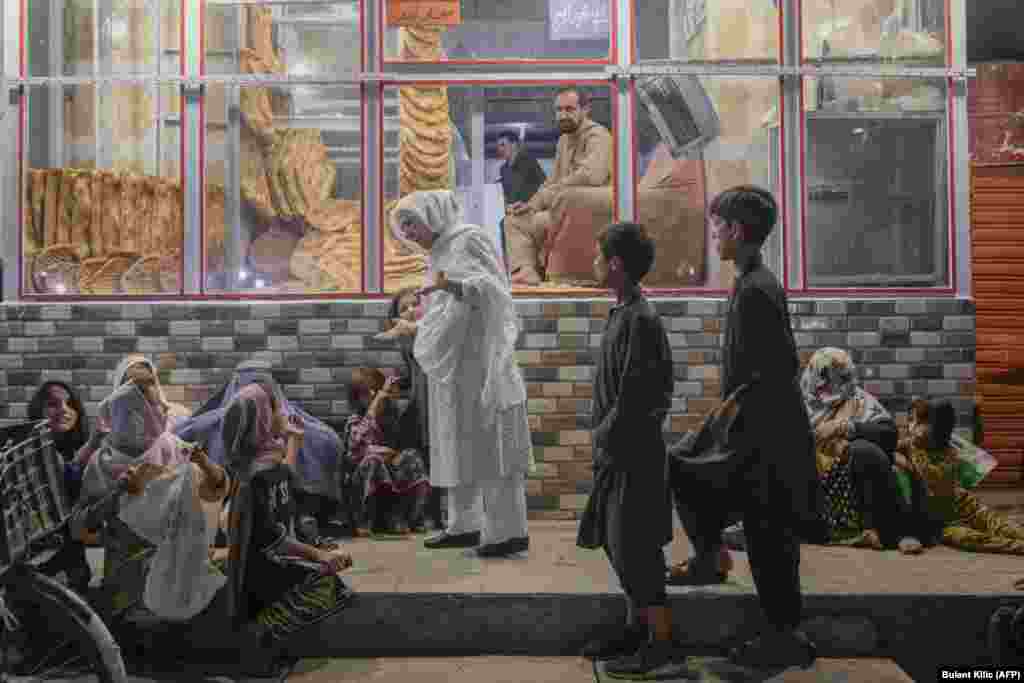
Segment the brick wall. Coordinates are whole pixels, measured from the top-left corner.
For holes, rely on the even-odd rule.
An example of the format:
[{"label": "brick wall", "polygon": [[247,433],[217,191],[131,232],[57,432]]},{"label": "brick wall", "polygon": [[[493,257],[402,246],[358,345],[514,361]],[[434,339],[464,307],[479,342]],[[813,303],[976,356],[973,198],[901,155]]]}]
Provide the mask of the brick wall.
[{"label": "brick wall", "polygon": [[[398,367],[402,360],[392,345],[371,339],[383,326],[388,302],[285,303],[50,304],[0,306],[0,422],[24,419],[30,394],[40,382],[51,377],[69,381],[81,390],[90,415],[110,390],[111,372],[124,353],[145,352],[157,362],[168,397],[195,409],[225,382],[238,362],[258,358],[272,362],[288,396],[313,414],[335,423],[349,412],[344,392],[351,368],[362,365]],[[790,303],[798,345],[805,356],[823,345],[852,349],[866,387],[896,413],[905,410],[912,394],[953,397],[964,425],[968,425],[974,391],[974,310],[970,301],[945,299],[869,300],[799,300]],[[530,513],[537,518],[574,518],[582,508],[590,485],[590,417],[594,354],[611,303],[605,300],[518,303],[523,323],[519,357],[528,389],[530,420],[538,469],[528,483]],[[670,439],[699,423],[702,415],[714,406],[720,390],[721,335],[725,305],[724,300],[657,300],[674,349],[676,389],[668,429]]]}]

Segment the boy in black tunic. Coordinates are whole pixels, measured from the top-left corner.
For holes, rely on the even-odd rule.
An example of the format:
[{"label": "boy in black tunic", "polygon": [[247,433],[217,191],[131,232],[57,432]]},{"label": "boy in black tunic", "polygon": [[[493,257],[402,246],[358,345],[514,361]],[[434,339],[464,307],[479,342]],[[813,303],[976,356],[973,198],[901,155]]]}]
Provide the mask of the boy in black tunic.
[{"label": "boy in black tunic", "polygon": [[598,237],[594,268],[597,279],[615,292],[618,304],[611,309],[598,357],[593,400],[593,452],[594,486],[581,521],[577,545],[586,548],[603,548],[627,596],[629,617],[625,630],[610,639],[587,644],[583,655],[597,659],[619,658],[608,663],[605,670],[612,675],[632,676],[645,674],[665,664],[671,656],[671,615],[666,601],[664,545],[672,540],[671,507],[666,480],[667,460],[662,425],[670,405],[673,389],[672,355],[662,322],[640,291],[640,281],[648,272],[654,260],[654,245],[641,226],[629,222],[608,226]]},{"label": "boy in black tunic", "polygon": [[722,530],[734,512],[742,516],[750,564],[760,603],[769,628],[758,638],[731,652],[731,659],[738,664],[769,669],[798,665],[809,666],[815,657],[814,647],[797,628],[803,611],[799,577],[799,536],[817,535],[819,522],[816,509],[817,484],[813,434],[799,385],[799,361],[790,321],[786,296],[775,275],[762,263],[761,248],[777,222],[778,206],[769,191],[753,186],[738,186],[722,193],[711,202],[708,213],[722,261],[734,261],[738,275],[729,301],[723,349],[722,397],[729,397],[739,386],[750,386],[732,408],[740,410],[733,428],[742,465],[729,476],[728,495],[710,491],[699,473],[686,475],[674,471],[672,484],[684,526],[696,553],[686,568],[683,582],[695,585],[720,582],[727,571],[728,554],[722,551]]}]

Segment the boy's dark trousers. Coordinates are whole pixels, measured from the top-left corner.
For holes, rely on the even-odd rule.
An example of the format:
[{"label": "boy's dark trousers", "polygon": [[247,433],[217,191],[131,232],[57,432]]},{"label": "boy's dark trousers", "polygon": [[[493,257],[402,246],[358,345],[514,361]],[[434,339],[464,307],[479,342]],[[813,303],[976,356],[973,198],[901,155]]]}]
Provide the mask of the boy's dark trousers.
[{"label": "boy's dark trousers", "polygon": [[768,495],[762,482],[771,480],[758,473],[759,468],[756,456],[747,460],[754,464],[714,487],[697,469],[679,467],[674,461],[670,468],[670,482],[677,512],[697,555],[715,563],[722,544],[722,531],[731,524],[742,519],[747,550],[760,604],[769,623],[779,630],[792,630],[798,626],[802,616],[802,598],[799,580],[800,549],[796,525],[778,504],[776,495]]}]

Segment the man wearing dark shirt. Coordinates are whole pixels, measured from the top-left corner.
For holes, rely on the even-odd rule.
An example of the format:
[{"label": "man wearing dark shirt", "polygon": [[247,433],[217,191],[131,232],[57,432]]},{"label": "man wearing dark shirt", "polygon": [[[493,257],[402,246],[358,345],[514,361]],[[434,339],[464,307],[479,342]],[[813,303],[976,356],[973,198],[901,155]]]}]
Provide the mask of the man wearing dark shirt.
[{"label": "man wearing dark shirt", "polygon": [[641,293],[640,282],[654,263],[654,245],[642,227],[632,222],[609,226],[599,235],[594,266],[595,277],[615,292],[618,304],[610,311],[597,362],[593,399],[593,452],[594,486],[581,520],[577,544],[583,548],[603,548],[627,596],[629,619],[625,630],[607,640],[589,643],[582,654],[593,659],[616,658],[605,666],[612,676],[642,676],[665,664],[670,659],[672,622],[665,591],[663,547],[672,539],[671,508],[666,479],[667,461],[662,427],[673,393],[673,362],[668,340],[662,321]]},{"label": "man wearing dark shirt", "polygon": [[506,206],[528,202],[546,180],[546,175],[540,165],[520,144],[514,133],[504,132],[497,137],[497,156],[505,161],[500,170],[500,178]]},{"label": "man wearing dark shirt", "polygon": [[729,300],[723,350],[722,397],[730,397],[739,387],[748,386],[735,405],[729,402],[724,409],[739,411],[729,438],[734,441],[739,464],[730,476],[727,494],[707,494],[708,486],[698,472],[681,480],[674,475],[673,482],[683,523],[697,555],[689,561],[682,584],[719,583],[727,571],[728,555],[722,552],[721,531],[734,511],[742,516],[750,564],[761,606],[769,626],[760,637],[732,651],[730,657],[735,663],[762,669],[783,668],[794,665],[811,666],[815,657],[815,647],[798,628],[803,613],[799,577],[799,536],[811,534],[817,521],[815,505],[817,486],[813,434],[798,382],[799,360],[790,321],[786,296],[775,275],[762,263],[761,248],[777,221],[778,207],[770,192],[757,187],[741,186],[723,192],[710,203],[709,214],[721,260],[735,262],[737,278]]}]

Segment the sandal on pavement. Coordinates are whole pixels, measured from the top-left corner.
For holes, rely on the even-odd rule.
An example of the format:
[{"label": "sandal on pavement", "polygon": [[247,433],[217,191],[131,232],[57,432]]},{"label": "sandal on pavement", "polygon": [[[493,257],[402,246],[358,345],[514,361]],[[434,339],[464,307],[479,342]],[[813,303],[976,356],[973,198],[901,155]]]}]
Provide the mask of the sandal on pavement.
[{"label": "sandal on pavement", "polygon": [[730,651],[728,660],[734,664],[754,669],[771,670],[782,670],[794,667],[808,669],[813,665],[817,655],[816,647],[803,632],[794,630],[790,632],[778,632],[762,635]]},{"label": "sandal on pavement", "polygon": [[903,538],[899,541],[898,548],[902,554],[911,555],[918,555],[923,553],[925,549],[920,540],[914,537],[908,537]]}]

